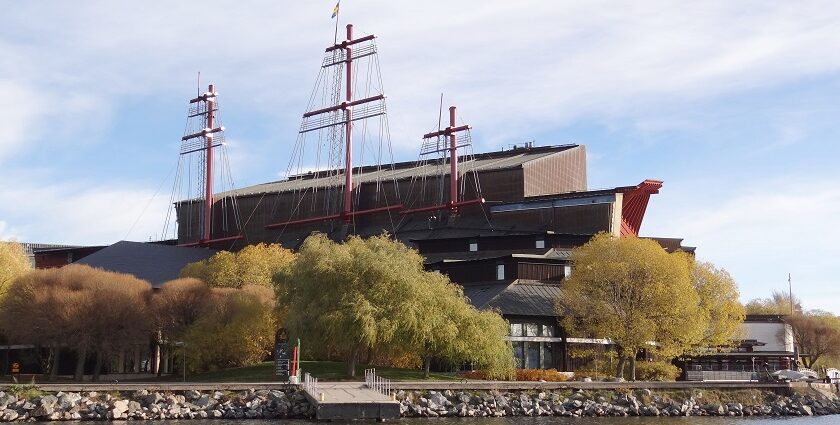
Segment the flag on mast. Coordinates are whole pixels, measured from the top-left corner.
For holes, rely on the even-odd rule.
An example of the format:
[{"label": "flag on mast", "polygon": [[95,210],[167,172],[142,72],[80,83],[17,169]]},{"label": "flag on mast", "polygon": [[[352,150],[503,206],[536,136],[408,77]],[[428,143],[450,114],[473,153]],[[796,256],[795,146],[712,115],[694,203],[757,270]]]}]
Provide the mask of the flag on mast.
[{"label": "flag on mast", "polygon": [[333,10],[331,18],[336,18],[337,14],[338,16],[340,1],[338,1],[334,7]]}]

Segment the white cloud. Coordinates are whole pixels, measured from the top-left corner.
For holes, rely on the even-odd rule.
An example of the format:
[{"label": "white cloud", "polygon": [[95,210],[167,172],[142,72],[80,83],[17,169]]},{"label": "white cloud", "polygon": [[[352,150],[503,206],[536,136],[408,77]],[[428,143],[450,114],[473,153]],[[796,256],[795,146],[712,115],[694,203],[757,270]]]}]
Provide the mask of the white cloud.
[{"label": "white cloud", "polygon": [[[840,313],[840,288],[837,284],[840,273],[840,264],[836,260],[840,255],[840,227],[836,226],[840,213],[840,179],[816,175],[798,175],[781,177],[742,187],[727,185],[711,177],[706,182],[669,182],[667,191],[653,197],[643,234],[685,237],[685,244],[698,246],[698,258],[711,261],[729,270],[739,283],[743,300],[768,296],[772,290],[787,291],[787,274],[792,273],[794,291],[803,298],[806,308],[820,308]],[[708,190],[714,186],[721,190]]]}]

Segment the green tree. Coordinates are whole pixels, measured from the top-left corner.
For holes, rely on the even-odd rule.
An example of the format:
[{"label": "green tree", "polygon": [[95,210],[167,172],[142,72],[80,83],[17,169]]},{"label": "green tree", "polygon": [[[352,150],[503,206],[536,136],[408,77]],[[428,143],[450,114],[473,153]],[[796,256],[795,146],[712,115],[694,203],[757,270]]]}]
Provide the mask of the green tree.
[{"label": "green tree", "polygon": [[260,244],[250,245],[235,253],[224,251],[219,252],[209,259],[189,264],[181,271],[180,278],[195,278],[203,281],[212,287],[241,288],[248,285],[254,285],[272,287],[272,279],[275,274],[290,266],[296,256],[290,250],[282,248],[279,244]]},{"label": "green tree", "polygon": [[477,366],[489,370],[496,376],[509,376],[513,365],[512,351],[504,339],[508,325],[497,313],[477,311],[467,302],[459,288],[437,273],[423,271],[422,257],[415,251],[385,235],[364,239],[353,236],[343,243],[335,243],[321,233],[306,238],[293,265],[276,276],[278,299],[287,311],[286,325],[294,335],[304,336],[309,345],[320,347],[322,352],[337,352],[346,362],[348,375],[353,376],[360,353],[375,348],[382,351],[412,349],[420,353],[427,367],[432,356],[454,361],[471,361]]},{"label": "green tree", "polygon": [[563,323],[570,331],[581,335],[611,339],[620,355],[616,375],[622,377],[627,357],[631,360],[630,378],[635,380],[635,354],[642,348],[667,357],[678,355],[701,341],[707,328],[708,319],[700,305],[700,298],[692,282],[690,263],[680,254],[668,254],[655,241],[631,237],[617,238],[604,233],[596,235],[590,242],[572,251],[572,259],[575,271],[565,284],[558,311],[564,317]]},{"label": "green tree", "polygon": [[27,257],[22,245],[14,242],[0,242],[0,299],[5,294],[13,280],[23,275],[32,269],[31,265]]}]

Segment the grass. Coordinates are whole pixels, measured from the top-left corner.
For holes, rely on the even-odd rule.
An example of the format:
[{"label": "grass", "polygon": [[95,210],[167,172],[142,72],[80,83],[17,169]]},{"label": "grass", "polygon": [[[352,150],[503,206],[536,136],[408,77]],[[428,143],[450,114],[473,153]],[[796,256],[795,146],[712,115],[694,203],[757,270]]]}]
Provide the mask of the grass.
[{"label": "grass", "polygon": [[[187,376],[187,381],[198,382],[251,382],[276,381],[273,374],[274,366],[273,362],[264,362],[257,365],[196,374]],[[345,364],[340,362],[320,361],[301,361],[302,372],[307,372],[322,381],[362,381],[364,377],[364,370],[372,367],[368,365],[356,365],[356,377],[352,378],[346,375]],[[377,375],[396,381],[417,380],[455,380],[460,379],[453,373],[431,373],[429,378],[424,378],[421,370],[376,367]],[[169,380],[176,381],[180,380],[181,376],[171,376]]]}]

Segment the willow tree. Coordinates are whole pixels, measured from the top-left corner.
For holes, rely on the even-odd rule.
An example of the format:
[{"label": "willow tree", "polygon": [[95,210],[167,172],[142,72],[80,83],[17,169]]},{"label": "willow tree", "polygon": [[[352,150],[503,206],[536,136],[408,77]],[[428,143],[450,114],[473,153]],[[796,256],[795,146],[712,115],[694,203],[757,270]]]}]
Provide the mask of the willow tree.
[{"label": "willow tree", "polygon": [[644,349],[665,356],[676,356],[701,341],[708,323],[707,316],[700,307],[700,298],[692,283],[690,263],[680,254],[670,254],[654,241],[632,237],[619,238],[603,233],[595,236],[590,242],[572,251],[574,273],[565,283],[558,310],[564,316],[563,323],[576,336],[607,338],[615,344],[619,358],[616,376],[623,376],[626,359],[631,359],[630,377],[635,380],[635,359],[637,351]]},{"label": "willow tree", "polygon": [[181,278],[195,278],[203,281],[212,287],[241,288],[248,285],[254,285],[272,287],[272,279],[275,274],[288,267],[294,260],[295,256],[292,251],[283,248],[278,244],[260,244],[250,245],[235,253],[222,251],[205,260],[188,264],[180,273]]},{"label": "willow tree", "polygon": [[30,271],[32,268],[23,248],[20,244],[13,242],[0,242],[0,299],[3,296],[14,279]]},{"label": "willow tree", "polygon": [[769,298],[758,298],[750,300],[745,306],[746,312],[750,314],[790,315],[801,314],[804,312],[801,301],[796,295],[781,292],[774,290]]},{"label": "willow tree", "polygon": [[467,301],[460,290],[440,274],[424,271],[422,257],[415,251],[385,235],[364,239],[353,236],[343,243],[335,243],[323,235],[317,234],[306,238],[292,267],[276,276],[278,299],[287,311],[286,325],[294,335],[303,336],[309,345],[320,347],[320,352],[338,352],[346,362],[348,376],[354,376],[359,354],[369,349],[414,350],[422,356],[427,367],[432,356],[454,361],[471,361],[499,376],[509,373],[513,365],[512,352],[504,339],[507,327],[505,321],[495,313],[476,311]]}]

